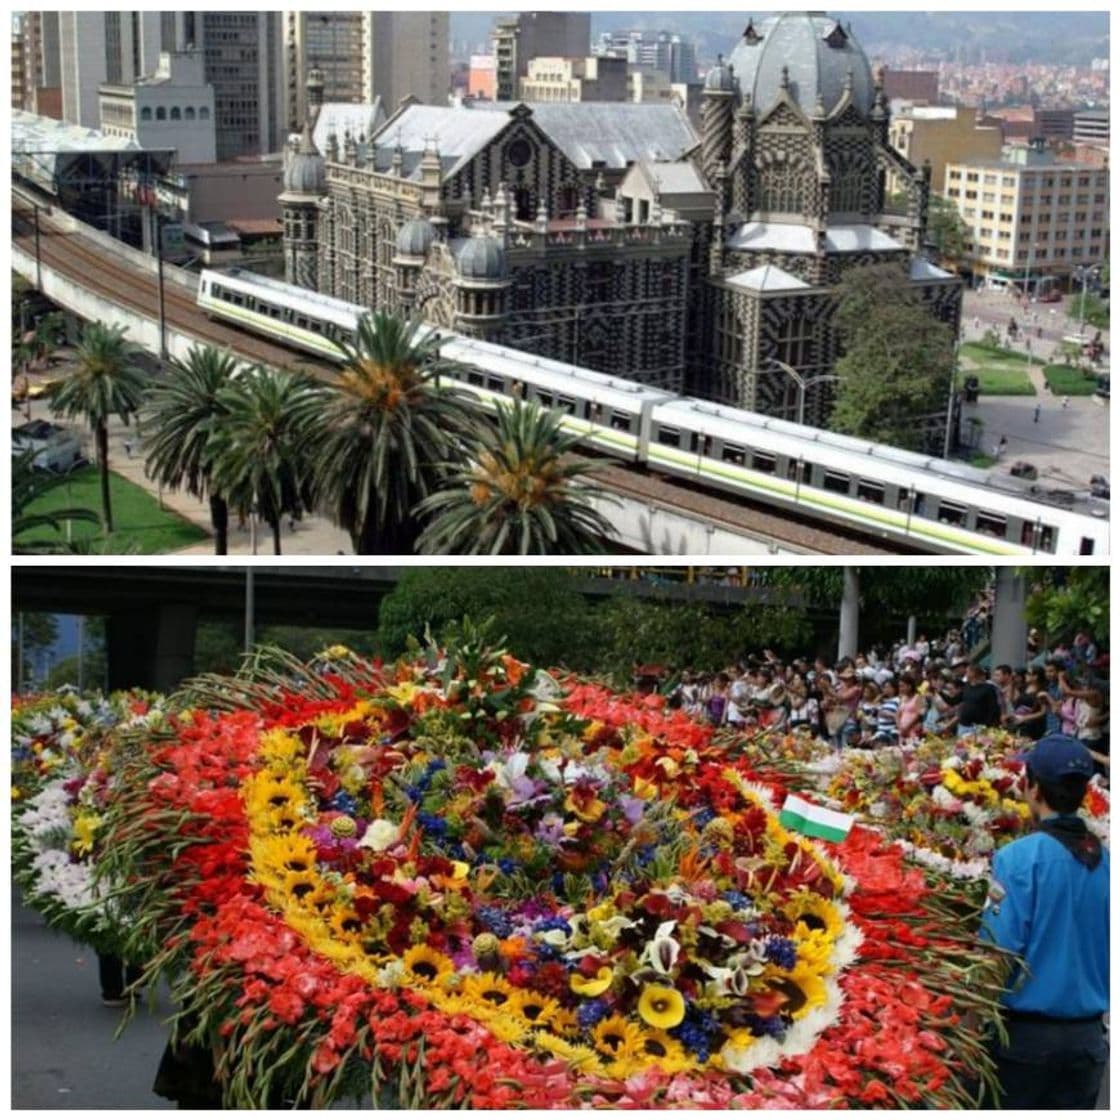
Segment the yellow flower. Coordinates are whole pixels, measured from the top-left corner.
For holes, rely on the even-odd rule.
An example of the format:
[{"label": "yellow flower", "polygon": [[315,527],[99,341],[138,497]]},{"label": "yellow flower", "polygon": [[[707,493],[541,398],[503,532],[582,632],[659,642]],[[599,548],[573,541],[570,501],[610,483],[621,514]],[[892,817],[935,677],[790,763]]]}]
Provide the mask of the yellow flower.
[{"label": "yellow flower", "polygon": [[409,979],[421,985],[438,984],[444,976],[454,972],[454,964],[449,958],[426,945],[416,945],[407,950],[402,960],[405,971]]},{"label": "yellow flower", "polygon": [[589,801],[586,797],[580,796],[574,790],[568,794],[564,804],[565,809],[573,814],[582,821],[586,823],[593,823],[599,820],[607,808],[607,804],[597,797],[593,797]]},{"label": "yellow flower", "polygon": [[642,777],[635,777],[633,781],[633,795],[642,800],[650,800],[656,797],[658,792],[656,784]]},{"label": "yellow flower", "polygon": [[515,989],[502,977],[493,973],[486,972],[469,976],[464,979],[462,990],[464,998],[471,999],[483,1005],[493,1008],[502,1007],[509,1002],[514,995]]},{"label": "yellow flower", "polygon": [[685,1002],[680,993],[674,988],[651,985],[646,985],[639,1000],[638,1009],[641,1018],[650,1026],[662,1029],[669,1029],[681,1024],[685,1014]]},{"label": "yellow flower", "polygon": [[620,1014],[615,1013],[603,1019],[592,1031],[592,1037],[597,1050],[611,1060],[633,1058],[639,1053],[641,1042],[641,1030]]},{"label": "yellow flower", "polygon": [[807,890],[798,890],[782,908],[782,913],[795,922],[795,936],[804,937],[815,931],[823,931],[830,938],[835,939],[842,935],[845,925],[842,914],[834,904],[820,895]]},{"label": "yellow flower", "polygon": [[22,792],[18,786],[13,786],[11,790],[11,796],[12,800],[20,800],[23,796]]},{"label": "yellow flower", "polygon": [[642,1032],[640,1042],[639,1050],[649,1064],[656,1065],[667,1073],[683,1072],[695,1066],[682,1045],[664,1030],[658,1029]]},{"label": "yellow flower", "polygon": [[528,990],[518,990],[518,1010],[527,1023],[535,1028],[550,1028],[556,1014],[560,1010],[560,1006],[554,998],[536,993]]},{"label": "yellow flower", "polygon": [[578,995],[593,998],[602,994],[610,987],[613,980],[613,971],[608,967],[604,966],[599,969],[595,978],[589,979],[577,972],[572,974],[570,978],[570,986],[573,992]]},{"label": "yellow flower", "polygon": [[821,975],[800,959],[794,969],[789,972],[775,968],[768,973],[767,980],[769,987],[785,996],[787,1001],[783,1011],[795,1020],[802,1018],[815,1007],[824,1005],[827,1000],[827,988]]},{"label": "yellow flower", "polygon": [[360,940],[364,923],[357,912],[344,906],[334,910],[330,917],[329,922],[331,929],[336,937],[344,941],[356,942]]},{"label": "yellow flower", "polygon": [[549,1025],[552,1032],[563,1036],[576,1035],[580,1030],[577,1012],[573,1009],[559,1007],[551,1016]]},{"label": "yellow flower", "polygon": [[537,1048],[565,1061],[572,1072],[589,1072],[598,1069],[600,1063],[597,1054],[591,1048],[566,1041],[548,1032],[537,1032],[533,1040]]},{"label": "yellow flower", "polygon": [[101,817],[93,813],[79,813],[75,819],[73,827],[74,839],[72,846],[77,855],[85,855],[92,851],[94,838],[101,823]]}]

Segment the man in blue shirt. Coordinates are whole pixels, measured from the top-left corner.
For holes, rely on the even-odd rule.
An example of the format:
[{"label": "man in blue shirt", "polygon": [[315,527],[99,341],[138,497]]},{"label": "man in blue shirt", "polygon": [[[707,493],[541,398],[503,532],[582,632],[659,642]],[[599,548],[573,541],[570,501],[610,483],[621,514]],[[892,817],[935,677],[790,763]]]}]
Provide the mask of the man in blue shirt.
[{"label": "man in blue shirt", "polygon": [[1026,968],[1013,970],[1003,1000],[1009,1041],[995,1050],[1004,1109],[1091,1109],[1095,1106],[1108,1056],[1102,1017],[1109,1009],[1109,854],[1076,814],[1094,767],[1087,748],[1070,736],[1050,735],[1043,737],[1027,757],[1027,798],[1037,830],[998,851],[993,860],[991,884],[982,919],[981,937],[1021,957]]}]

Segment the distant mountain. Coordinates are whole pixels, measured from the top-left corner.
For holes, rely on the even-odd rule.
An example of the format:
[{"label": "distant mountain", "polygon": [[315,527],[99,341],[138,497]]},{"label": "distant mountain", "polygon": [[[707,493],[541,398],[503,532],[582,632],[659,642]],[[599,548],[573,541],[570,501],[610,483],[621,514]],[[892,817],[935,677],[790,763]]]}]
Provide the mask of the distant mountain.
[{"label": "distant mountain", "polygon": [[[967,62],[989,61],[1087,64],[1092,58],[1109,56],[1109,12],[1010,11],[996,12],[938,11],[853,12],[832,10],[837,19],[851,23],[856,36],[870,55],[889,54],[903,48],[921,48],[926,53]],[[592,35],[615,29],[666,30],[694,37],[702,60],[709,61],[733,48],[749,16],[760,20],[770,13],[746,10],[739,12],[634,12],[592,12]],[[451,12],[451,37],[454,42],[486,43],[496,18],[509,12]]]}]

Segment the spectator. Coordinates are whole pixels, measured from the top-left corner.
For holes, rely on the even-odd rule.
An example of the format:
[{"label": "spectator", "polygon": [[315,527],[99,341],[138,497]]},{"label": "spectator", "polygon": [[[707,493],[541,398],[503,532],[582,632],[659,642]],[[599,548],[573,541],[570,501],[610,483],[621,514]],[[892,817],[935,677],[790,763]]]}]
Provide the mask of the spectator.
[{"label": "spectator", "polygon": [[898,721],[900,705],[899,695],[894,680],[890,679],[885,682],[881,688],[876,716],[876,725],[871,744],[875,746],[885,746],[896,745],[899,740],[899,726]]},{"label": "spectator", "polygon": [[917,691],[917,683],[915,677],[905,672],[899,679],[899,700],[897,720],[898,739],[904,742],[918,737],[921,733],[924,717],[928,706],[926,698]]},{"label": "spectator", "polygon": [[718,672],[715,677],[712,688],[705,705],[705,712],[710,723],[717,727],[721,726],[726,722],[729,699],[729,676],[724,672]]},{"label": "spectator", "polygon": [[977,733],[982,728],[999,726],[1001,719],[1000,700],[996,686],[988,680],[984,671],[978,664],[970,663],[967,667],[965,675],[966,682],[961,694],[959,706],[955,717],[958,733],[963,736]]}]

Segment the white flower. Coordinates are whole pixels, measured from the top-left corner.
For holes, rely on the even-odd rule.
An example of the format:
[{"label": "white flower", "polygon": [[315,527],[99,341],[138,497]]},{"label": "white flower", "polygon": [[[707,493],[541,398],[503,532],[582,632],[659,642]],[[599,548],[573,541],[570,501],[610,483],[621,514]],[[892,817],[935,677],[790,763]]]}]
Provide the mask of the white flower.
[{"label": "white flower", "polygon": [[377,852],[384,851],[396,844],[400,838],[400,826],[388,819],[376,819],[369,824],[363,837],[358,843],[358,847],[368,848]]},{"label": "white flower", "polygon": [[682,946],[671,936],[677,921],[668,921],[660,924],[654,937],[647,945],[641,957],[641,962],[650,966],[661,976],[668,976],[674,969]]}]

